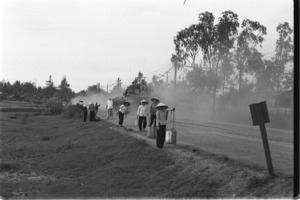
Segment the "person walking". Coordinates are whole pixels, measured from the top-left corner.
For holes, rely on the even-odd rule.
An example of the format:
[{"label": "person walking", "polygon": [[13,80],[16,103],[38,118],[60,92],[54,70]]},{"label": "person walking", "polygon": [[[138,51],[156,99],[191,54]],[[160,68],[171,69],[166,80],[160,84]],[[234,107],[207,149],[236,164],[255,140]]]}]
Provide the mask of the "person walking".
[{"label": "person walking", "polygon": [[127,106],[131,105],[127,102],[123,102],[119,109],[118,113],[119,117],[119,126],[123,127],[124,117],[125,114],[127,110]]},{"label": "person walking", "polygon": [[96,121],[95,120],[95,107],[93,103],[94,102],[90,102],[89,108],[90,114],[90,122]]},{"label": "person walking", "polygon": [[157,109],[156,116],[156,122],[158,126],[157,127],[157,135],[156,146],[159,148],[163,148],[165,140],[166,134],[167,115],[166,109],[168,108],[168,106],[161,102],[155,108]]},{"label": "person walking", "polygon": [[150,128],[153,124],[155,128],[156,126],[156,113],[157,111],[155,107],[157,106],[159,102],[158,98],[154,97],[152,99],[151,97],[151,102],[152,102],[150,106],[150,113],[149,126]]},{"label": "person walking", "polygon": [[84,116],[84,120],[82,121],[86,122],[87,119],[88,109],[86,104],[84,104],[83,107]]},{"label": "person walking", "polygon": [[106,102],[107,116],[107,121],[111,116],[113,119],[113,103],[112,98],[108,98],[110,99]]},{"label": "person walking", "polygon": [[100,106],[102,105],[97,103],[99,102],[96,102],[95,107],[95,115],[96,115],[98,111]]},{"label": "person walking", "polygon": [[148,108],[148,102],[145,100],[143,100],[139,103],[141,104],[138,108],[137,112],[137,116],[139,129],[141,131],[145,131],[145,129],[147,125]]}]

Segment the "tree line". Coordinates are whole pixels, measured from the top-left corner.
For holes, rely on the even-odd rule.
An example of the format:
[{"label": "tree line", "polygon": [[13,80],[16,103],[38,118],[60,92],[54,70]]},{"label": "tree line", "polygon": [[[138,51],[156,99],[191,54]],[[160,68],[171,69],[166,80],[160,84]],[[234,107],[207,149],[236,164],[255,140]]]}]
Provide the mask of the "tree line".
[{"label": "tree line", "polygon": [[262,92],[276,91],[293,89],[293,56],[294,48],[292,36],[293,31],[287,22],[281,23],[278,25],[276,30],[279,36],[275,45],[274,56],[269,59],[264,59],[264,55],[257,49],[262,46],[263,42],[267,33],[266,27],[260,23],[249,19],[245,19],[240,23],[237,14],[231,11],[224,11],[216,22],[215,18],[211,12],[204,12],[199,14],[197,24],[193,24],[179,31],[174,37],[175,53],[172,54],[171,61],[177,70],[184,70],[185,76],[183,80],[177,84],[191,91],[201,94],[208,94],[213,96],[215,103],[216,94],[224,94],[234,91],[241,96],[249,91]]},{"label": "tree line", "polygon": [[66,76],[63,77],[59,85],[55,87],[51,74],[48,80],[45,81],[45,87],[38,86],[38,88],[35,83],[29,82],[22,82],[18,80],[11,84],[9,81],[1,80],[0,85],[1,99],[7,99],[13,97],[16,99],[18,99],[29,94],[33,95],[40,101],[44,101],[51,98],[59,100],[65,102],[69,102],[73,97],[81,95],[86,95],[90,93],[96,94],[97,93],[105,93],[105,91],[99,87],[99,84],[95,84],[89,87],[85,90],[81,90],[80,92],[76,93],[71,89],[70,85],[67,80]]}]

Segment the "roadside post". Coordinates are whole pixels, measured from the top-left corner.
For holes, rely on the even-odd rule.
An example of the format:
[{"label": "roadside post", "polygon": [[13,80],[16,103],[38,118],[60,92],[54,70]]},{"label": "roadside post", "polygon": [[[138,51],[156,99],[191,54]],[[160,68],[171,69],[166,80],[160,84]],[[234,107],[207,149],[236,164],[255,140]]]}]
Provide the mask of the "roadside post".
[{"label": "roadside post", "polygon": [[259,125],[263,143],[266,159],[268,170],[269,174],[273,176],[275,175],[274,172],[271,156],[266,129],[265,127],[265,123],[270,123],[269,116],[267,108],[267,105],[265,101],[262,102],[254,104],[250,104],[251,117],[252,117],[253,126]]}]

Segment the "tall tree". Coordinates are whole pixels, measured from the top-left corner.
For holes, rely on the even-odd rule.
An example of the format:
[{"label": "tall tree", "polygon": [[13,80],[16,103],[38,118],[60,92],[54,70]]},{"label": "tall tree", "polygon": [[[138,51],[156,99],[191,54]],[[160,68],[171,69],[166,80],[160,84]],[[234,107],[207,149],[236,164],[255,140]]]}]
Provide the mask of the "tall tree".
[{"label": "tall tree", "polygon": [[72,96],[73,98],[74,94],[70,87],[69,83],[67,81],[66,76],[63,76],[63,78],[59,86],[58,87],[59,91],[58,96],[59,94],[59,99],[63,100],[64,101],[69,102]]},{"label": "tall tree", "polygon": [[48,80],[46,82],[46,87],[44,89],[44,94],[46,98],[49,98],[53,96],[57,91],[57,90],[54,86],[54,84],[52,80],[52,75],[50,75]]},{"label": "tall tree", "polygon": [[238,19],[238,15],[231,11],[225,11],[219,19],[218,24],[214,25],[214,17],[212,13],[206,12],[199,14],[199,26],[198,24],[200,35],[198,43],[203,53],[203,58],[209,65],[209,67],[215,71],[215,78],[213,98],[213,107],[215,110],[215,105],[217,89],[218,85],[218,78],[219,64],[223,62],[227,58],[230,53],[230,51],[233,47],[236,35],[237,35],[239,26]]},{"label": "tall tree", "polygon": [[264,40],[263,36],[267,34],[266,29],[267,28],[259,23],[259,22],[247,19],[243,21],[241,26],[242,30],[238,36],[237,41],[237,47],[235,51],[235,55],[236,67],[239,73],[238,74],[239,91],[241,95],[241,90],[243,86],[243,77],[247,67],[248,67],[248,61],[251,55],[255,50],[256,45],[261,45]]},{"label": "tall tree", "polygon": [[[277,27],[277,31],[279,35],[279,39],[276,42],[276,49],[275,60],[277,73],[279,77],[278,81],[276,85],[276,89],[279,90],[283,88],[284,83],[288,84],[284,87],[290,87],[289,83],[293,82],[293,76],[290,76],[292,70],[291,69],[289,73],[285,73],[286,69],[286,64],[290,62],[292,65],[294,48],[293,41],[291,35],[293,34],[293,30],[292,30],[287,22],[285,22],[282,24],[280,23]],[[283,82],[283,80],[284,79],[287,81]]]},{"label": "tall tree", "polygon": [[181,54],[184,59],[192,66],[194,66],[196,57],[199,51],[199,47],[197,43],[199,35],[200,35],[199,32],[198,26],[193,24],[189,27],[182,30],[175,36],[174,41],[175,46],[175,50],[177,53],[177,55]]}]

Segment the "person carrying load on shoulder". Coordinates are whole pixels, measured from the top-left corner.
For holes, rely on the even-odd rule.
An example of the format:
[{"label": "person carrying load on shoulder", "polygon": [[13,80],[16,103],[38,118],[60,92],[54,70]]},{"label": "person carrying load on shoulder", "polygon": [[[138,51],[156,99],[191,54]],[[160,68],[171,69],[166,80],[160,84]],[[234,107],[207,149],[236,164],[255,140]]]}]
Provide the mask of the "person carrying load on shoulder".
[{"label": "person carrying load on shoulder", "polygon": [[108,98],[110,99],[106,102],[107,116],[107,121],[111,116],[113,119],[113,103],[112,98]]},{"label": "person carrying load on shoulder", "polygon": [[138,107],[137,114],[139,129],[141,131],[145,131],[145,129],[147,125],[148,108],[148,102],[145,100],[143,100],[139,103],[142,104]]},{"label": "person carrying load on shoulder", "polygon": [[124,102],[123,102],[119,109],[118,113],[119,117],[119,124],[122,128],[124,120],[124,116],[127,110],[127,107],[131,106],[130,105],[130,103],[126,101]]},{"label": "person carrying load on shoulder", "polygon": [[156,116],[156,122],[158,126],[157,127],[157,133],[156,146],[159,148],[163,148],[165,140],[166,133],[167,117],[167,113],[166,108],[167,110],[168,106],[161,102],[155,108],[157,109]]},{"label": "person carrying load on shoulder", "polygon": [[153,97],[152,99],[151,97],[151,102],[152,102],[150,106],[150,112],[149,127],[153,126],[151,125],[153,124],[155,128],[156,126],[156,113],[157,111],[155,107],[158,105],[159,101],[159,99],[155,97]]}]

